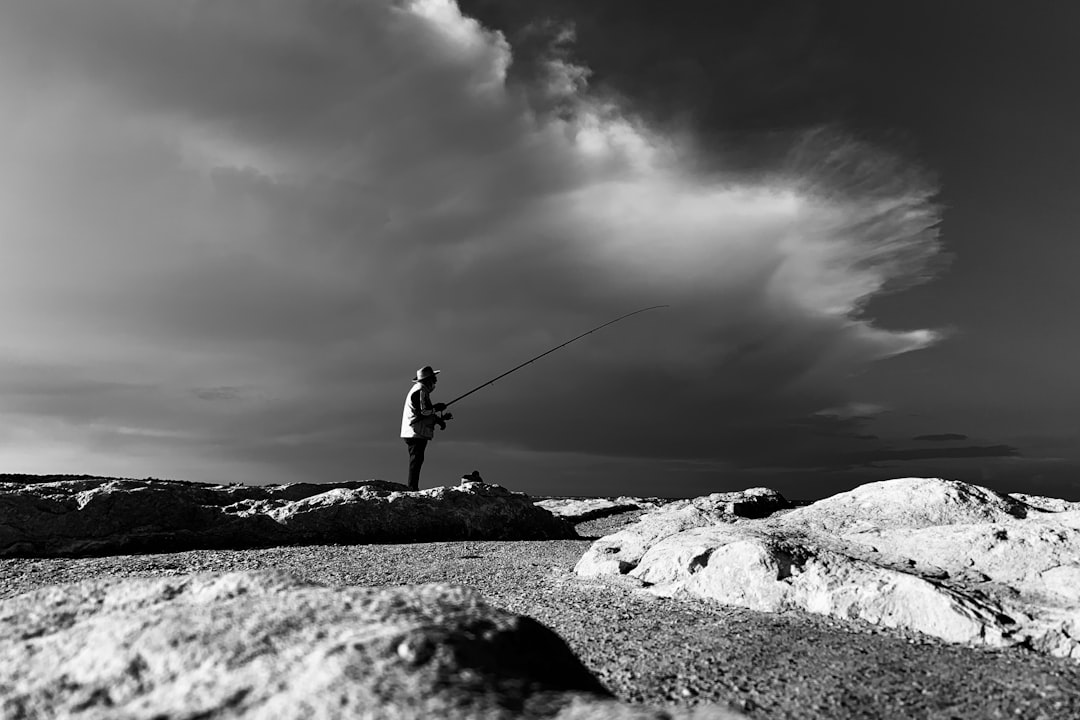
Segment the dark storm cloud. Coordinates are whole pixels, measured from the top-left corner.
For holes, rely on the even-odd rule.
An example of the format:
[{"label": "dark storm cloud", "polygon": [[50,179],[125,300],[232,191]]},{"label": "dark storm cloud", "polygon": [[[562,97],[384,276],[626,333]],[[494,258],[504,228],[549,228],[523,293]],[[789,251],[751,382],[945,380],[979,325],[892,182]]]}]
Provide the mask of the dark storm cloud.
[{"label": "dark storm cloud", "polygon": [[967,440],[968,436],[963,434],[951,433],[944,433],[940,434],[932,434],[915,436],[912,440],[919,441],[933,441],[937,442],[960,441]]},{"label": "dark storm cloud", "polygon": [[851,453],[843,458],[845,463],[851,465],[866,465],[879,462],[919,460],[941,458],[970,458],[1021,457],[1019,450],[1011,446],[998,444],[1000,445],[941,448],[883,449],[882,450]]},{"label": "dark storm cloud", "polygon": [[[5,425],[20,429],[0,446],[13,469],[60,457],[104,464],[99,471],[120,472],[112,459],[124,455],[167,464],[134,474],[259,477],[267,463],[318,479],[327,468],[369,466],[377,473],[401,453],[396,440],[401,397],[415,368],[428,362],[446,369],[440,394],[469,388],[601,321],[645,305],[667,302],[672,308],[628,320],[463,403],[455,434],[460,450],[623,457],[716,458],[743,466],[780,457],[793,465],[814,447],[797,423],[819,414],[861,418],[876,409],[847,390],[849,376],[868,363],[927,347],[940,337],[931,329],[889,330],[861,315],[870,297],[932,277],[940,252],[933,182],[889,153],[833,133],[809,132],[764,173],[702,163],[693,139],[659,130],[608,96],[591,94],[586,70],[574,64],[571,39],[533,61],[528,92],[506,82],[514,52],[506,37],[462,16],[451,2],[267,2],[255,13],[244,3],[20,0],[0,8],[0,78],[11,112],[0,115],[0,195],[21,200],[0,207],[6,256],[0,275],[3,353],[29,367],[63,358],[63,371],[3,407]],[[92,404],[65,390],[73,382],[94,384]],[[797,47],[798,28],[771,29]]]},{"label": "dark storm cloud", "polygon": [[[896,448],[883,443],[881,447],[867,450],[851,450],[851,444],[834,437],[830,442],[812,444],[799,434],[783,438],[788,443],[770,455],[763,451],[746,455],[748,461],[735,467],[745,470],[754,469],[812,472],[868,471],[889,468],[892,475],[913,472],[907,469],[914,464],[917,468],[916,474],[945,475],[940,468],[952,468],[949,461],[965,459],[1025,459],[1018,448],[1004,444],[947,448]],[[927,466],[918,466],[919,461],[935,461]],[[864,477],[862,481],[881,478]]]},{"label": "dark storm cloud", "polygon": [[243,392],[241,388],[226,386],[221,387],[203,388],[192,388],[191,393],[200,399],[209,401],[222,400],[233,400],[242,396]]},{"label": "dark storm cloud", "polygon": [[572,29],[576,42],[562,51],[571,60],[578,59],[589,67],[593,83],[602,90],[634,99],[636,108],[661,124],[691,124],[697,132],[711,131],[726,135],[761,129],[797,129],[835,119],[844,108],[837,92],[830,91],[844,81],[843,55],[834,38],[822,30],[821,17],[826,10],[820,3],[803,0],[714,1],[660,4],[641,0],[596,0],[587,4],[565,0],[537,0],[509,3],[494,0],[462,0],[462,9],[507,32],[514,48],[522,47],[525,77],[529,77],[533,58],[545,59],[551,52],[545,40]]}]

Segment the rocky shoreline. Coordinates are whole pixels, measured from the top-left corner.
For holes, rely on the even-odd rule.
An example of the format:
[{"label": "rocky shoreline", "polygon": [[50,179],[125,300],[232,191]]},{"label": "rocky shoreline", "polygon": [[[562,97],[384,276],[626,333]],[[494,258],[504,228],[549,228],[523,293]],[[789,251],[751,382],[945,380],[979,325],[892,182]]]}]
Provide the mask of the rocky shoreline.
[{"label": "rocky shoreline", "polygon": [[646,514],[639,522],[597,540],[574,568],[580,576],[621,576],[647,592],[681,598],[694,597],[769,612],[798,610],[917,631],[954,642],[995,647],[1020,646],[1080,662],[1080,512],[1075,504],[1030,496],[1013,497],[967,483],[937,478],[904,478],[874,482],[793,510],[773,491],[752,488],[738,505],[748,508],[752,496],[762,512],[731,513],[732,494],[717,494],[669,503]]},{"label": "rocky shoreline", "polygon": [[404,485],[376,480],[324,484],[300,483],[277,486],[217,485],[177,481],[82,477],[38,482],[0,482],[0,556],[75,556],[191,549],[235,548],[320,543],[414,542],[468,539],[544,539],[577,537],[569,523],[536,506],[526,494],[511,492],[499,486],[464,480],[458,485],[411,492]]},{"label": "rocky shoreline", "polygon": [[[1018,649],[982,649],[950,644],[924,635],[796,612],[764,613],[701,601],[681,601],[639,593],[612,580],[576,578],[571,569],[590,544],[587,540],[550,541],[471,541],[389,545],[338,545],[225,550],[81,558],[0,558],[0,599],[54,584],[118,578],[180,578],[192,573],[275,570],[336,587],[375,587],[422,583],[451,583],[475,588],[491,605],[534,618],[555,632],[608,691],[632,707],[682,710],[733,707],[750,717],[780,720],[834,720],[883,718],[1045,718],[1049,720],[1080,716],[1080,668],[1075,662]],[[598,530],[581,527],[583,536]]]},{"label": "rocky shoreline", "polygon": [[[343,597],[396,597],[399,605],[412,595],[449,597],[454,608],[463,604],[456,592],[431,588],[465,587],[493,608],[476,617],[510,629],[520,622],[500,613],[534,619],[554,633],[598,685],[591,689],[547,688],[539,705],[515,696],[521,680],[479,680],[487,692],[511,690],[511,695],[476,705],[460,717],[695,719],[736,717],[839,720],[850,718],[1064,718],[1080,716],[1080,663],[1019,647],[988,648],[952,643],[906,629],[788,609],[766,613],[690,595],[669,596],[626,574],[587,576],[574,572],[584,556],[618,533],[640,526],[639,519],[680,505],[669,502],[633,507],[632,499],[610,499],[620,509],[608,512],[602,503],[561,506],[580,539],[520,540],[466,540],[384,544],[311,544],[239,549],[193,549],[176,552],[74,557],[0,557],[0,621],[31,637],[27,608],[42,602],[40,592],[64,603],[73,596],[108,597],[106,588],[128,583],[124,602],[145,613],[146,597],[167,588],[169,602],[192,595],[192,582],[227,604],[248,593],[254,598],[312,593],[333,607]],[[412,695],[399,693],[389,716],[423,717],[427,693],[411,674],[397,674],[396,663],[416,657],[407,650],[389,652],[392,685],[413,687]],[[241,700],[233,693],[207,717],[265,717],[266,709],[293,696],[270,697],[248,690]],[[56,617],[72,617],[46,633],[95,627],[99,604],[74,605]],[[127,696],[84,690],[82,717],[115,717],[103,698],[117,703]],[[118,635],[158,626],[160,618],[183,612],[167,603]],[[730,498],[688,512],[700,518],[719,511],[724,526],[745,522],[725,516]],[[144,672],[139,683],[123,685],[155,698],[163,693]],[[276,649],[273,658],[290,656],[284,637],[264,632]],[[18,683],[0,680],[0,697],[10,703]],[[27,639],[3,651],[7,661],[36,639]],[[321,646],[309,638],[296,650],[305,657]],[[271,604],[263,607],[251,616],[272,616],[282,608]],[[397,628],[394,649],[414,630]],[[49,711],[24,711],[22,718],[50,717]],[[128,651],[154,665],[153,653]],[[244,657],[259,652],[237,640]],[[286,613],[282,623],[291,629],[298,622]],[[353,700],[376,703],[377,696],[357,696]],[[231,583],[246,590],[221,593]],[[1071,511],[1072,505],[1053,506],[1052,511]],[[423,613],[443,613],[438,604]]]}]

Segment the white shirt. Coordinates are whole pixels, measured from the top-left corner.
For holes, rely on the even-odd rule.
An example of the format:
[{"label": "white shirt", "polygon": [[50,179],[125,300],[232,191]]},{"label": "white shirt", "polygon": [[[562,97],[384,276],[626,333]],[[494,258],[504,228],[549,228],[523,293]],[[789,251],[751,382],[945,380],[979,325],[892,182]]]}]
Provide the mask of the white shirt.
[{"label": "white shirt", "polygon": [[401,433],[401,438],[421,438],[430,439],[434,438],[435,412],[431,402],[428,389],[418,382],[413,384],[405,399],[402,418]]}]

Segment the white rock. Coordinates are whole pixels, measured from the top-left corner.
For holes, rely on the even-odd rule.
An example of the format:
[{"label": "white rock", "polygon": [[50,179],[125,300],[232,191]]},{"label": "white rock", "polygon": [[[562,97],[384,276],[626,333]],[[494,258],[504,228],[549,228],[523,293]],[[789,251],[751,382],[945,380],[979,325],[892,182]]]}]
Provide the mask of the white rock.
[{"label": "white rock", "polygon": [[608,498],[583,498],[551,498],[535,501],[536,505],[569,522],[575,523],[648,508],[658,507],[659,501],[628,497]]},{"label": "white rock", "polygon": [[556,635],[535,621],[487,605],[473,590],[442,585],[365,588],[331,588],[308,584],[279,573],[236,573],[87,583],[43,589],[0,602],[0,716],[22,720],[211,717],[220,719],[439,718],[468,720],[522,718],[652,720],[664,718],[733,719],[741,716],[721,710],[664,714],[617,703]]},{"label": "white rock", "polygon": [[544,539],[577,537],[571,525],[535,505],[529,496],[477,481],[409,493],[403,485],[379,481],[275,486],[224,486],[157,480],[80,479],[47,483],[0,483],[0,556],[40,556],[118,553],[137,551],[172,551],[196,548],[235,548],[302,543],[404,542],[473,539]]},{"label": "white rock", "polygon": [[575,568],[580,575],[629,574],[660,595],[698,597],[765,611],[800,610],[915,630],[951,641],[995,646],[1024,645],[1055,655],[1080,659],[1080,511],[1047,512],[979,486],[932,478],[907,478],[866,485],[766,520],[736,522],[705,498],[651,514],[637,524],[595,542]]},{"label": "white rock", "polygon": [[588,576],[626,573],[635,567],[647,549],[664,538],[688,529],[734,521],[743,516],[760,517],[791,506],[778,492],[765,488],[753,488],[744,491],[729,493],[717,493],[693,499],[674,501],[643,516],[637,523],[596,541],[577,563],[575,570],[579,575]]},{"label": "white rock", "polygon": [[[1006,585],[1020,593],[1039,592],[1055,592],[1073,600],[1080,599],[1080,583],[1072,587],[1062,586],[1061,579],[1069,576],[1069,571],[1057,568],[1080,568],[1080,528],[1071,527],[1046,518],[1035,518],[1028,520],[975,524],[961,524],[922,528],[901,528],[846,534],[845,539],[873,547],[887,559],[891,558],[897,561],[909,560],[939,567],[951,576],[978,573],[984,575],[987,580]],[[1045,574],[1053,570],[1048,583]]]},{"label": "white rock", "polygon": [[733,526],[726,528],[701,528],[664,539],[647,552],[632,575],[647,583],[658,583],[653,592],[665,595],[688,595],[762,611],[778,612],[793,609],[917,630],[956,642],[977,642],[998,646],[1015,643],[1005,638],[1000,607],[956,592],[915,575],[900,572],[825,549],[804,538],[795,539],[753,528]]},{"label": "white rock", "polygon": [[1020,501],[1035,508],[1048,512],[1054,512],[1075,511],[1080,510],[1080,502],[1074,502],[1056,498],[1016,493],[1010,493],[1009,497]]},{"label": "white rock", "polygon": [[788,523],[796,523],[838,534],[885,528],[909,527],[913,528],[963,523],[994,522],[1026,517],[1031,508],[1024,503],[986,488],[958,481],[935,478],[903,478],[864,484],[848,492],[834,495],[788,513],[783,520]]}]

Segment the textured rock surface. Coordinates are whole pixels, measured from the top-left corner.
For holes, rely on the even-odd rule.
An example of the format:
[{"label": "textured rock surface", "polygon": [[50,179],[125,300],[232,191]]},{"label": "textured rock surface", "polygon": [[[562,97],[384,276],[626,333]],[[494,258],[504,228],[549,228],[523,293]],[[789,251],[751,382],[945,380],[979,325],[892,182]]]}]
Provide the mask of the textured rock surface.
[{"label": "textured rock surface", "polygon": [[665,539],[649,550],[631,575],[655,586],[653,591],[665,594],[686,594],[762,611],[802,610],[919,631],[951,641],[1003,646],[1015,643],[1005,638],[1010,623],[996,603],[952,590],[912,573],[903,572],[833,551],[805,537],[786,537],[782,532],[756,531],[750,527],[700,528]]},{"label": "textured rock surface", "polygon": [[673,501],[657,498],[641,498],[622,496],[613,498],[570,497],[562,498],[549,498],[536,501],[536,505],[573,524],[639,510],[650,510]]},{"label": "textured rock surface", "polygon": [[1057,498],[1017,493],[1011,493],[1007,496],[1037,509],[1052,512],[1075,511],[1080,510],[1080,502],[1069,501]]},{"label": "textured rock surface", "polygon": [[962,524],[915,529],[903,528],[847,534],[845,538],[899,562],[910,560],[928,570],[935,568],[946,577],[966,579],[975,582],[989,581],[1010,586],[1017,592],[1056,593],[1066,600],[1080,601],[1080,576],[1075,584],[1059,582],[1065,570],[1080,571],[1080,512],[1072,512],[1018,521],[977,524]]},{"label": "textured rock surface", "polygon": [[621,700],[640,706],[685,708],[705,703],[732,706],[768,720],[899,720],[1017,718],[1080,719],[1080,663],[1014,648],[970,647],[899,629],[802,612],[766,613],[705,600],[664,598],[643,590],[627,592],[628,578],[578,578],[571,570],[590,542],[585,540],[473,541],[399,544],[283,546],[240,550],[195,550],[175,553],[77,558],[0,558],[0,599],[46,587],[91,579],[176,578],[195,572],[287,570],[309,581],[337,587],[433,583],[467,585],[478,590],[490,604],[534,618],[558,633],[587,668]]},{"label": "textured rock surface", "polygon": [[[651,515],[652,527],[625,529],[595,543],[575,568],[580,575],[626,573],[659,594],[700,597],[763,611],[801,610],[914,630],[952,641],[999,647],[1021,645],[1057,656],[1080,658],[1080,512],[1046,512],[984,488],[948,480],[911,478],[873,483],[767,520],[738,522],[720,516],[711,524],[687,528],[682,517],[673,513],[665,529],[655,527],[664,517],[660,511]],[[604,564],[604,553],[619,559],[627,539],[645,547],[634,564]]]},{"label": "textured rock surface", "polygon": [[536,539],[576,537],[572,526],[533,504],[528,496],[476,481],[410,493],[401,485],[379,481],[330,484],[296,484],[280,486],[220,486],[171,481],[86,478],[44,483],[0,483],[0,556],[49,556],[197,548],[250,547],[295,543],[328,542],[395,542],[466,539]]},{"label": "textured rock surface", "polygon": [[666,537],[689,529],[734,521],[740,517],[764,517],[778,510],[789,508],[791,504],[777,492],[766,488],[755,488],[731,493],[716,493],[694,499],[673,501],[645,515],[635,524],[596,541],[583,556],[576,568],[577,573],[584,576],[609,575],[629,572],[636,566],[647,549]]},{"label": "textured rock surface", "polygon": [[[171,578],[87,582],[41,589],[0,602],[0,709],[4,717],[33,719],[58,717],[373,718],[656,718],[668,716],[618,704],[554,633],[531,619],[488,606],[475,591],[448,585],[401,586],[385,588],[332,588],[306,583],[284,573],[234,573]],[[734,713],[708,708],[676,715],[685,718],[737,718]]]},{"label": "textured rock surface", "polygon": [[838,494],[793,511],[784,517],[788,523],[802,523],[814,528],[837,534],[882,528],[914,528],[952,524],[994,522],[1026,517],[1034,509],[1020,501],[986,488],[958,481],[936,478],[903,478],[865,484],[847,492]]}]

